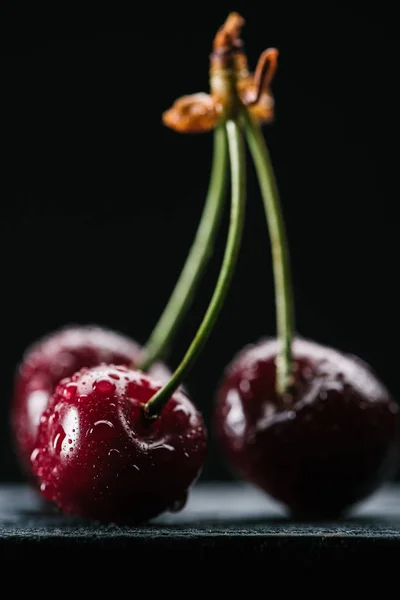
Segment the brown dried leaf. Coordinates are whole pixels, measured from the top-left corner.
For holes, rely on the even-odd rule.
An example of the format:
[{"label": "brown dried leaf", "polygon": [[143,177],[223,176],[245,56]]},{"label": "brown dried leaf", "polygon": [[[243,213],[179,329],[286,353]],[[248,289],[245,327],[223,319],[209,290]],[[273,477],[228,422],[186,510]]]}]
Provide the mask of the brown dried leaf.
[{"label": "brown dried leaf", "polygon": [[209,94],[203,93],[183,96],[175,101],[171,108],[164,112],[162,118],[165,125],[178,132],[187,133],[200,133],[212,130],[219,121],[220,115],[213,99]]}]

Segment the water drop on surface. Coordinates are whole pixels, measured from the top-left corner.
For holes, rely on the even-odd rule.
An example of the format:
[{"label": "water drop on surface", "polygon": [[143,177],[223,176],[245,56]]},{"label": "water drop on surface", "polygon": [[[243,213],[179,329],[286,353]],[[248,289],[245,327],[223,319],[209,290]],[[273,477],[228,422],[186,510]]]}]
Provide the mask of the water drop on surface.
[{"label": "water drop on surface", "polygon": [[38,455],[40,451],[39,448],[35,448],[32,453],[30,458],[31,462],[34,462]]},{"label": "water drop on surface", "polygon": [[57,430],[57,432],[53,440],[53,448],[56,454],[60,454],[62,449],[62,445],[64,440],[66,436],[66,434],[64,430],[60,425]]},{"label": "water drop on surface", "polygon": [[76,384],[70,384],[66,386],[63,391],[63,397],[67,400],[72,400],[75,395],[77,391],[77,387]]},{"label": "water drop on surface", "polygon": [[171,451],[175,451],[175,448],[171,445],[164,443],[160,444],[156,444],[150,447],[153,450],[157,450],[161,449]]},{"label": "water drop on surface", "polygon": [[86,437],[90,437],[94,440],[99,442],[104,441],[113,437],[114,433],[114,424],[107,420],[99,420],[94,423],[93,426],[88,429],[86,433]]},{"label": "water drop on surface", "polygon": [[113,392],[116,388],[116,387],[115,383],[109,380],[105,379],[99,379],[94,382],[92,386],[93,390],[98,392],[101,394],[109,394]]},{"label": "water drop on surface", "polygon": [[288,419],[290,420],[294,420],[296,417],[296,412],[294,411],[288,411],[287,416]]},{"label": "water drop on surface", "polygon": [[110,373],[110,375],[109,375],[112,379],[116,380],[120,380],[120,376],[118,374],[114,373]]},{"label": "water drop on surface", "polygon": [[115,458],[120,456],[121,454],[119,450],[114,448],[115,449],[110,449],[107,456]]},{"label": "water drop on surface", "polygon": [[47,487],[46,483],[42,482],[44,483],[41,483],[40,488],[41,492],[44,492],[45,491]]}]

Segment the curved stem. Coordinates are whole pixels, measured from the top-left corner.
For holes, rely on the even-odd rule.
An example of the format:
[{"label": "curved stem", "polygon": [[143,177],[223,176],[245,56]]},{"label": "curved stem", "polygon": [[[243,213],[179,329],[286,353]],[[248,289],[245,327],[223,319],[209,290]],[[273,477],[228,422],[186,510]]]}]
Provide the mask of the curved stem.
[{"label": "curved stem", "polygon": [[226,135],[224,126],[219,126],[214,132],[214,151],[209,188],[201,220],[192,246],[187,258],[183,269],[167,304],[143,350],[143,360],[137,367],[146,371],[152,363],[159,358],[165,356],[167,349],[179,327],[193,300],[194,294],[209,259],[213,252],[213,244],[222,216],[226,190],[227,176],[227,148]]},{"label": "curved stem", "polygon": [[202,350],[210,334],[225,300],[236,264],[242,236],[245,207],[245,162],[244,147],[241,132],[236,120],[228,120],[226,124],[231,170],[231,201],[230,222],[228,236],[223,260],[217,283],[211,300],[205,315],[195,337],[182,361],[165,386],[158,391],[144,406],[144,415],[150,418],[158,415],[171,396],[185,378]]},{"label": "curved stem", "polygon": [[293,296],[291,280],[289,254],[284,221],[281,209],[278,190],[268,150],[260,127],[256,125],[248,111],[244,109],[243,117],[246,136],[253,159],[263,199],[270,237],[274,276],[277,331],[277,335],[280,346],[277,361],[277,375],[276,382],[278,394],[282,396],[293,385],[292,358],[291,348],[294,332],[294,311]]}]

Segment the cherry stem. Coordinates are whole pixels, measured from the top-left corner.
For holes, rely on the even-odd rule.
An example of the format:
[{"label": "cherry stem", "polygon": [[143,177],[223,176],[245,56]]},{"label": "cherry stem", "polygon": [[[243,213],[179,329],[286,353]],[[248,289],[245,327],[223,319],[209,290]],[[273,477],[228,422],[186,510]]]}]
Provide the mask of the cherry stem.
[{"label": "cherry stem", "polygon": [[225,126],[218,126],[214,133],[214,149],[209,188],[201,220],[193,243],[182,271],[166,306],[144,348],[142,362],[135,367],[146,371],[158,358],[164,358],[177,331],[194,298],[196,290],[209,260],[213,253],[214,242],[221,219],[225,202],[227,182],[227,146]]},{"label": "cherry stem", "polygon": [[289,253],[284,220],[281,208],[278,189],[270,156],[264,137],[260,128],[254,121],[247,109],[242,111],[246,137],[254,163],[263,200],[270,238],[274,276],[277,334],[279,345],[277,360],[277,367],[276,388],[279,396],[283,396],[293,386],[292,343],[294,332],[294,308],[290,269]]},{"label": "cherry stem", "polygon": [[236,120],[228,119],[225,124],[228,142],[231,176],[231,204],[229,229],[225,251],[218,280],[211,300],[202,322],[186,354],[168,382],[144,405],[144,413],[147,418],[153,418],[160,414],[162,409],[176,389],[180,386],[197,359],[212,331],[225,300],[235,268],[241,243],[245,212],[246,184],[244,144],[240,128]]}]

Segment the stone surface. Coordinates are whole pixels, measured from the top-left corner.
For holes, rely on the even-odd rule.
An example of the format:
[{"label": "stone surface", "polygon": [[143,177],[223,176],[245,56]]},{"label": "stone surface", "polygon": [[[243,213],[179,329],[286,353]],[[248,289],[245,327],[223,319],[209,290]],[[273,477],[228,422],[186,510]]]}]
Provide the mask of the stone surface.
[{"label": "stone surface", "polygon": [[237,483],[199,483],[192,491],[189,502],[183,511],[164,515],[141,527],[123,527],[112,525],[101,525],[63,516],[41,502],[34,491],[24,485],[4,485],[0,487],[0,559],[15,559],[72,556],[76,557],[106,555],[109,549],[114,557],[120,553],[135,552],[135,560],[162,559],[173,556],[189,556],[198,560],[215,560],[222,555],[245,559],[261,557],[271,565],[283,565],[294,560],[303,568],[320,566],[333,560],[342,562],[356,559],[367,569],[370,561],[397,561],[400,554],[400,486],[392,485],[383,489],[353,511],[347,518],[333,522],[306,523],[290,521],[280,507],[252,487]]}]

